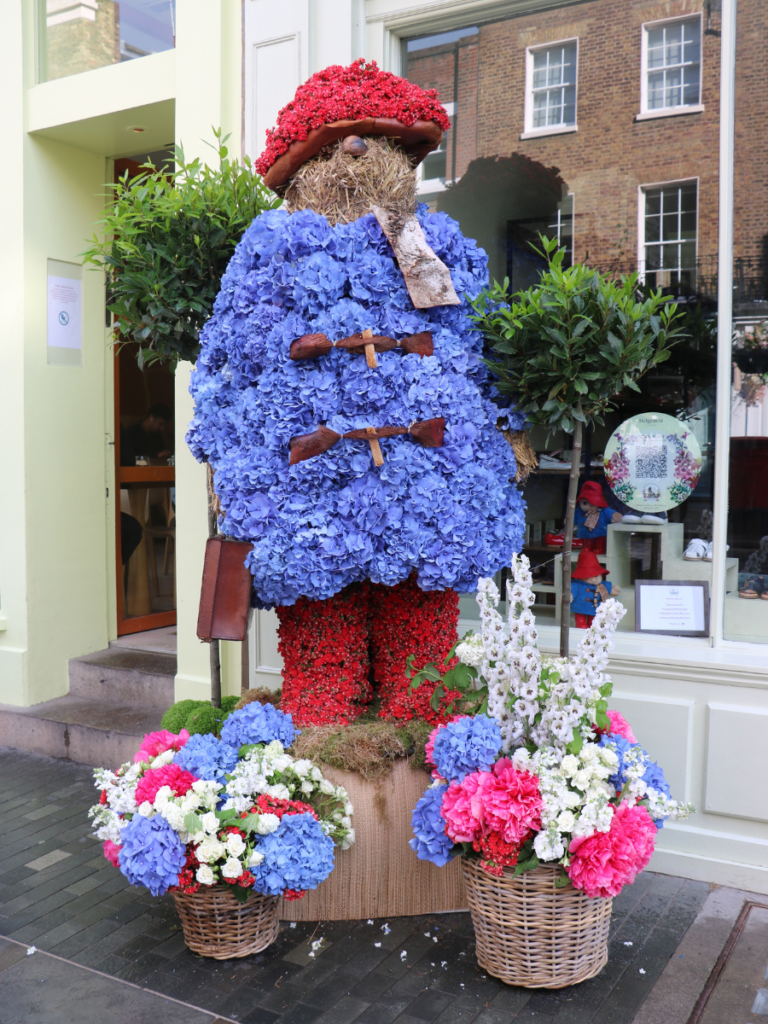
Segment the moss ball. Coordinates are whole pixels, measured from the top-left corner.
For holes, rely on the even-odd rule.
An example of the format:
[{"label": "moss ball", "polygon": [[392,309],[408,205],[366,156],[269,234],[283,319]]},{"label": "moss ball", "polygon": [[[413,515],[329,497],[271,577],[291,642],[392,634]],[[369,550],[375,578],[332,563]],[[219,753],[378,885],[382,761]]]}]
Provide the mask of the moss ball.
[{"label": "moss ball", "polygon": [[188,699],[173,704],[165,713],[161,721],[162,728],[171,732],[177,734],[185,727],[186,721],[193,710],[205,704],[205,702]]},{"label": "moss ball", "polygon": [[191,735],[196,734],[214,734],[218,735],[226,715],[222,708],[215,708],[209,703],[203,703],[202,705],[194,709],[186,720],[185,727]]}]

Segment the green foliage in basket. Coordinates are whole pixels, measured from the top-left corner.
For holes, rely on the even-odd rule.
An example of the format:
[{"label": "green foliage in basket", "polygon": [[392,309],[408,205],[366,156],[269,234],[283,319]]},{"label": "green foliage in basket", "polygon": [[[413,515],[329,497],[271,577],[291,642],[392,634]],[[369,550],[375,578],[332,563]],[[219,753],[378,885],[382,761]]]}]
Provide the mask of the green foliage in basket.
[{"label": "green foliage in basket", "polygon": [[459,640],[446,655],[442,670],[434,663],[430,663],[418,672],[414,671],[413,664],[414,656],[410,655],[406,662],[406,673],[410,680],[410,689],[415,691],[423,682],[437,683],[430,701],[431,708],[436,712],[441,709],[441,702],[452,693],[454,698],[442,709],[445,715],[459,714],[472,715],[487,713],[488,687],[478,683],[478,672],[476,668],[456,660],[456,649],[463,640]]}]

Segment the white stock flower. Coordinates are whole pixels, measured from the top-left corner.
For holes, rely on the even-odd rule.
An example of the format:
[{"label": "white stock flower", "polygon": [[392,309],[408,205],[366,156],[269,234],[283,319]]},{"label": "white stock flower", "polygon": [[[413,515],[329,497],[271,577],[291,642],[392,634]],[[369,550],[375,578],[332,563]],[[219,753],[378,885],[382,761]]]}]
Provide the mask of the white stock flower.
[{"label": "white stock flower", "polygon": [[215,881],[215,876],[213,870],[206,864],[202,864],[197,870],[196,875],[196,879],[200,884],[207,885],[213,885]]},{"label": "white stock flower", "polygon": [[223,877],[231,879],[238,878],[243,872],[243,868],[240,861],[232,857],[227,860],[221,869]]}]

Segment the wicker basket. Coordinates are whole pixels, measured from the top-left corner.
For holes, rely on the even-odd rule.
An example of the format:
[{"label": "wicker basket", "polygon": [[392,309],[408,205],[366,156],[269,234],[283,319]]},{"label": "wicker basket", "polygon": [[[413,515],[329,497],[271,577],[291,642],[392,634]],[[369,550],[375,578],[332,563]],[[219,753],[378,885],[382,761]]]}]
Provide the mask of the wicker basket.
[{"label": "wicker basket", "polygon": [[252,893],[243,905],[238,902],[227,885],[218,885],[204,888],[193,894],[173,893],[177,911],[181,919],[186,944],[195,953],[217,959],[241,958],[263,950],[275,940],[279,932],[278,909],[278,898]]},{"label": "wicker basket", "polygon": [[477,961],[489,974],[509,984],[530,988],[560,988],[581,982],[599,973],[607,961],[607,946],[612,904],[610,899],[590,899],[571,886],[555,888],[560,868],[541,867],[514,878],[512,869],[505,869],[503,877],[495,877],[481,867],[479,860],[461,858],[468,900],[476,936]]}]

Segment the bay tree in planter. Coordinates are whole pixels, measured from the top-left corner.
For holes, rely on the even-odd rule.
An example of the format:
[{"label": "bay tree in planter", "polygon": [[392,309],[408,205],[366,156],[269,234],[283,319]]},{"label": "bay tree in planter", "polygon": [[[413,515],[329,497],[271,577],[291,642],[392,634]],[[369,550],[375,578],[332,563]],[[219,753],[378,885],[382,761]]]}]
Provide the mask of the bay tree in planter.
[{"label": "bay tree in planter", "polygon": [[[241,162],[230,159],[221,129],[213,129],[218,166],[211,167],[197,159],[186,161],[182,147],[174,147],[175,167],[142,166],[140,174],[130,179],[127,173],[108,190],[106,207],[83,260],[105,270],[110,301],[107,308],[114,316],[114,343],[138,342],[138,368],[165,361],[174,369],[179,361],[196,362],[200,349],[200,331],[211,316],[224,273],[244,232],[259,214],[280,205],[281,199],[265,187],[247,157]],[[219,642],[211,641],[212,704],[221,707]],[[217,521],[212,491],[209,484],[209,536],[215,535]]]},{"label": "bay tree in planter", "polygon": [[558,249],[557,241],[540,236],[543,252],[549,264],[536,286],[511,295],[508,281],[496,282],[473,302],[474,319],[491,349],[487,364],[496,377],[499,392],[512,397],[530,423],[572,434],[573,441],[563,543],[560,656],[568,657],[571,591],[571,556],[574,520],[584,427],[604,423],[604,414],[615,407],[616,396],[624,389],[640,390],[636,381],[654,367],[667,360],[683,329],[677,305],[658,291],[643,294],[636,273],[615,280],[580,263],[564,269],[565,249]]}]

